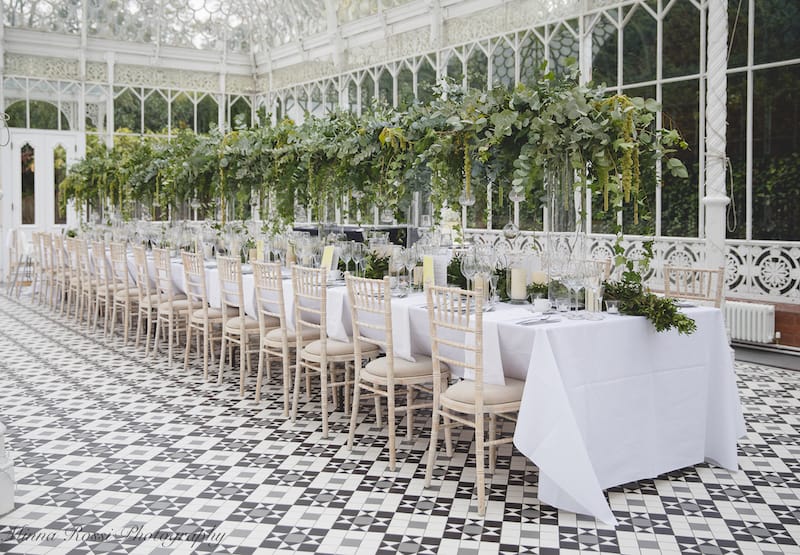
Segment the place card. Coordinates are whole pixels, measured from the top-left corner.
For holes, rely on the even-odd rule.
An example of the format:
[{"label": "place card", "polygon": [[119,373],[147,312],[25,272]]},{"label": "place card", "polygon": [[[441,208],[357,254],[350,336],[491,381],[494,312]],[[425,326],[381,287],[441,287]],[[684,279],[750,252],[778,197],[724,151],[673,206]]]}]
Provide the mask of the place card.
[{"label": "place card", "polygon": [[334,253],[335,245],[328,245],[324,247],[321,261],[320,268],[330,271],[332,265]]},{"label": "place card", "polygon": [[264,241],[262,240],[257,240],[256,245],[256,258],[258,262],[264,261]]},{"label": "place card", "polygon": [[434,259],[432,255],[424,255],[423,260],[423,285],[432,285],[435,283],[434,270]]}]

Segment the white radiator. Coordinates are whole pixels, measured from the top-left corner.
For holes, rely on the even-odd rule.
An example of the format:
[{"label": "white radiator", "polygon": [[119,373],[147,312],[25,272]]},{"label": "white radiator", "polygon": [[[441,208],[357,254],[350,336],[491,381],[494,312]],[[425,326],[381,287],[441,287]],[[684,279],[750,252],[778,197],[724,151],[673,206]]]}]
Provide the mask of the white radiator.
[{"label": "white radiator", "polygon": [[730,332],[731,340],[747,341],[757,343],[773,343],[775,336],[775,307],[771,305],[733,301],[725,301],[724,306],[726,323]]}]

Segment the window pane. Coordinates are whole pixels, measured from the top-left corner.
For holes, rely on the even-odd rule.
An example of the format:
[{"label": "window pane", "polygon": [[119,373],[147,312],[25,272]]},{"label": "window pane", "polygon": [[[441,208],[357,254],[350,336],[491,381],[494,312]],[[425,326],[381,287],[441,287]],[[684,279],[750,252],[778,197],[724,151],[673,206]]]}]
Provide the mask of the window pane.
[{"label": "window pane", "polygon": [[393,78],[388,70],[384,70],[380,75],[378,82],[379,86],[379,94],[380,102],[392,107],[394,103],[393,96]]},{"label": "window pane", "polygon": [[800,97],[796,94],[800,85],[800,65],[758,71],[754,73],[753,160],[753,238],[768,240],[800,240],[800,229],[797,224],[800,220],[800,189],[797,185],[800,180],[800,133]]},{"label": "window pane", "polygon": [[417,73],[417,98],[423,103],[429,103],[433,98],[432,89],[436,82],[436,72],[433,65],[425,58],[421,63]]},{"label": "window pane", "polygon": [[699,70],[700,48],[700,13],[691,2],[676,2],[665,16],[663,26],[663,73],[665,77],[672,77],[684,75],[696,74]]},{"label": "window pane", "polygon": [[35,151],[28,143],[22,146],[20,155],[21,163],[21,223],[24,225],[35,225]]},{"label": "window pane", "polygon": [[[230,117],[232,126],[235,128],[241,125],[249,126],[251,121],[251,108],[246,99],[240,97],[233,102],[230,108]],[[214,120],[209,122],[209,128],[216,124],[216,114],[214,114]],[[275,109],[279,120],[281,116],[279,107]],[[198,109],[198,118],[200,113]],[[279,105],[279,100],[277,105]]]},{"label": "window pane", "polygon": [[456,83],[460,85],[463,81],[464,76],[463,73],[463,68],[461,60],[455,53],[451,53],[450,57],[447,63],[447,76],[453,80]]},{"label": "window pane", "polygon": [[66,151],[63,146],[58,145],[54,150],[54,224],[66,224],[66,206],[62,202],[62,196],[60,190],[60,185],[66,176],[67,160]]},{"label": "window pane", "polygon": [[533,33],[529,33],[522,43],[520,50],[520,78],[522,83],[529,85],[534,85],[541,75],[540,67],[545,60],[544,55],[544,46]]},{"label": "window pane", "polygon": [[407,110],[414,102],[413,77],[411,70],[408,67],[404,66],[398,73],[398,108],[401,110]]},{"label": "window pane", "polygon": [[623,83],[627,84],[653,80],[656,78],[657,29],[656,22],[643,7],[634,8],[634,13],[624,29],[623,52]]},{"label": "window pane", "polygon": [[514,51],[510,44],[505,39],[498,39],[493,53],[492,62],[492,86],[502,86],[508,89],[514,88],[515,70],[515,58]]},{"label": "window pane", "polygon": [[617,82],[617,64],[618,32],[614,25],[607,18],[601,17],[593,29],[592,38],[592,50],[593,54],[592,67],[592,80],[597,83],[604,83],[609,86],[614,86]]},{"label": "window pane", "polygon": [[171,106],[171,127],[172,131],[184,129],[194,130],[194,105],[192,101],[186,93],[181,93],[173,99]]},{"label": "window pane", "polygon": [[470,55],[467,64],[468,87],[483,90],[487,89],[488,69],[488,60],[486,54],[476,45]]},{"label": "window pane", "polygon": [[742,73],[728,75],[727,98],[727,112],[726,153],[730,161],[732,169],[733,196],[732,203],[728,208],[727,233],[728,238],[744,239],[746,235],[746,133],[747,110],[746,101],[747,96],[746,79],[746,74]]},{"label": "window pane", "polygon": [[674,178],[666,172],[663,176],[662,195],[662,235],[670,236],[698,237],[698,185],[700,181],[699,168],[699,85],[697,80],[663,84],[663,127],[677,129],[688,144],[688,148],[673,155],[682,160],[689,173],[689,179]]},{"label": "window pane", "polygon": [[800,2],[781,0],[758,0],[755,4],[754,55],[755,64],[796,58],[800,57]]},{"label": "window pane", "polygon": [[165,98],[159,91],[154,90],[145,98],[144,107],[145,115],[144,119],[146,132],[157,133],[166,133],[168,125],[168,104]]},{"label": "window pane", "polygon": [[554,70],[556,74],[564,75],[570,62],[574,63],[577,62],[579,54],[579,46],[578,41],[573,32],[578,28],[577,20],[570,20],[559,25],[550,44],[550,69]]},{"label": "window pane", "polygon": [[141,133],[141,102],[139,97],[135,92],[127,87],[114,98],[114,120],[116,131],[128,131],[136,133]]},{"label": "window pane", "polygon": [[740,67],[747,64],[748,19],[749,3],[745,1],[729,3],[728,11],[729,39],[729,47],[730,53],[728,67]]},{"label": "window pane", "polygon": [[8,117],[7,123],[8,127],[24,128],[28,128],[27,119],[26,101],[17,101],[6,108],[6,113]]},{"label": "window pane", "polygon": [[[206,95],[198,102],[197,109],[197,133],[206,133],[218,125],[219,113],[217,100],[212,95]],[[246,123],[249,124],[249,118]]]}]

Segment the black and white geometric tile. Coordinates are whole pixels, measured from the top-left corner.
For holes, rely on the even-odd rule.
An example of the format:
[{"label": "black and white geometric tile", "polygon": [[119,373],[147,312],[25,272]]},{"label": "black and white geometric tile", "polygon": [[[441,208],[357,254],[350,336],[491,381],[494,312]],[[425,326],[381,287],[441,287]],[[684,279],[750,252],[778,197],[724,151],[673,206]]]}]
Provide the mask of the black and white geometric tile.
[{"label": "black and white geometric tile", "polygon": [[537,469],[509,446],[500,451],[485,518],[477,517],[473,482],[475,461],[470,433],[456,434],[453,459],[442,458],[432,489],[424,489],[424,457],[428,440],[422,414],[417,418],[414,441],[401,441],[396,472],[388,471],[387,434],[364,409],[352,452],[346,448],[349,417],[333,413],[329,439],[322,439],[318,398],[302,403],[296,425],[283,417],[279,384],[271,384],[258,404],[252,400],[252,381],[246,399],[240,399],[235,372],[221,385],[204,382],[196,364],[185,373],[180,363],[171,368],[163,356],[145,358],[142,351],[95,333],[28,301],[0,297],[0,420],[7,426],[6,445],[15,462],[16,509],[0,518],[0,553],[99,553],[152,554],[183,553],[324,553],[328,554],[395,553],[698,553],[800,553],[800,375],[789,371],[737,363],[740,393],[748,426],[747,436],[739,441],[739,473],[704,465],[609,489],[608,498],[620,525],[615,529],[589,518],[540,504],[537,498]]}]

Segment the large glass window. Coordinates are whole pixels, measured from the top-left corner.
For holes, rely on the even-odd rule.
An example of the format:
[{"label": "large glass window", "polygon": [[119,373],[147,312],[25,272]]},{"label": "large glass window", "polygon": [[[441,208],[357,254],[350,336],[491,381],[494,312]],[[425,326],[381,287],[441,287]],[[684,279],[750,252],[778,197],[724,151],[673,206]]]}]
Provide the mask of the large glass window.
[{"label": "large glass window", "polygon": [[35,183],[35,150],[31,145],[26,143],[22,146],[20,151],[21,171],[21,223],[24,225],[32,225],[36,223],[36,217],[35,210],[36,206]]},{"label": "large glass window", "polygon": [[60,189],[60,185],[66,176],[67,170],[67,157],[65,148],[59,144],[54,150],[53,154],[54,172],[54,224],[60,225],[66,223],[66,206],[63,201]]},{"label": "large glass window", "polygon": [[800,97],[797,93],[800,88],[800,65],[754,71],[753,126],[753,239],[800,240],[800,186],[800,115]]}]

